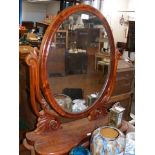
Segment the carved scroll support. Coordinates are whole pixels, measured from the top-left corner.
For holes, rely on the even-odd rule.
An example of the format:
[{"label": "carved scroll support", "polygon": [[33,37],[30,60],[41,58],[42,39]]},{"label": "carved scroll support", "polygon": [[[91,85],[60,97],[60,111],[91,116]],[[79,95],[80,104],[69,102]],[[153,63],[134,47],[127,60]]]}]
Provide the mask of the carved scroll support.
[{"label": "carved scroll support", "polygon": [[90,120],[95,120],[98,119],[102,114],[102,116],[106,116],[108,113],[107,109],[103,106],[101,107],[96,109],[90,112],[89,117],[88,115],[88,120],[92,121]]},{"label": "carved scroll support", "polygon": [[[40,89],[39,72],[39,62],[38,53],[37,49],[34,48],[34,51],[29,54],[26,58],[26,62],[29,67],[30,85],[30,95],[31,105],[34,112],[38,117],[38,121],[36,130],[34,131],[37,133],[47,132],[49,131],[58,129],[60,126],[60,122],[56,115],[55,115],[51,112],[48,104],[41,94]],[[38,102],[40,105],[42,110],[40,112]]]},{"label": "carved scroll support", "polygon": [[50,112],[45,110],[46,111],[41,111],[40,114],[40,116],[39,116],[36,130],[34,132],[39,134],[40,133],[44,133],[59,129],[60,125],[60,122],[56,116]]},{"label": "carved scroll support", "polygon": [[[101,102],[100,100],[100,103],[96,109],[91,111],[88,116],[88,120],[94,120],[98,119],[102,114],[104,116],[108,114],[108,112],[106,108],[105,109],[106,102],[107,104],[109,100],[113,90],[116,80],[116,76],[117,72],[116,73],[118,62],[119,60],[121,55],[119,51],[116,49],[115,56],[115,61],[116,59],[114,66],[114,74],[112,80],[110,82],[108,87],[109,87],[105,93],[103,98]],[[104,106],[102,101],[103,101],[105,102]]]},{"label": "carved scroll support", "polygon": [[[117,70],[118,62],[121,56],[121,54],[117,48],[115,51],[115,60],[114,69],[113,67],[114,72],[113,77],[110,79],[112,79],[109,83],[107,91],[106,91],[102,100],[103,100],[107,101],[105,103],[105,105],[109,103],[108,102],[111,96],[116,82]],[[102,101],[100,102],[102,105]]]}]

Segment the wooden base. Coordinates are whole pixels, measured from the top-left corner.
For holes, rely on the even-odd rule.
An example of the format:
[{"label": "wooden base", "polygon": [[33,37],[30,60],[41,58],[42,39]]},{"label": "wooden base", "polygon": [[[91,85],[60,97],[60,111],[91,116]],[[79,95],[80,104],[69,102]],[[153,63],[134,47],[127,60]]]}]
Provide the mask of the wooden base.
[{"label": "wooden base", "polygon": [[77,145],[82,145],[88,148],[91,135],[92,132],[97,128],[108,124],[108,115],[106,116],[102,116],[96,120],[90,121],[86,118],[85,118],[71,122],[62,124],[62,127],[59,129],[55,131],[47,133],[42,134],[38,134],[33,131],[26,134],[26,140],[29,145],[33,146],[36,153],[36,154],[41,155],[61,155],[68,154],[71,149]]}]

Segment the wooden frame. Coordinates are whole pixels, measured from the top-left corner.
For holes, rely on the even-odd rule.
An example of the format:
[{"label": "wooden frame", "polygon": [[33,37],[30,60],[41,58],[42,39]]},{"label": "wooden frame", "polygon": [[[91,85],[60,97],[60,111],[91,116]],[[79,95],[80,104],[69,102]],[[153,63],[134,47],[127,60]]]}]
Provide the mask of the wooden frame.
[{"label": "wooden frame", "polygon": [[[94,110],[102,105],[103,106],[109,99],[113,88],[116,75],[117,63],[117,58],[116,60],[117,55],[115,49],[113,36],[109,25],[107,21],[103,15],[96,9],[90,6],[81,4],[83,5],[79,5],[68,8],[64,10],[59,14],[48,28],[45,34],[41,45],[40,52],[41,52],[40,57],[40,72],[41,88],[44,96],[47,101],[53,108],[56,112],[65,117],[72,118],[82,118],[88,116],[90,112]],[[46,64],[47,64],[48,51],[50,46],[50,42],[52,41],[57,30],[64,20],[74,13],[78,12],[81,11],[86,11],[95,15],[100,19],[104,26],[108,36],[111,52],[111,62],[110,73],[108,77],[102,90],[102,92],[98,100],[90,107],[85,111],[80,113],[73,114],[65,111],[58,105],[53,96],[50,90],[49,84],[48,81]]]}]

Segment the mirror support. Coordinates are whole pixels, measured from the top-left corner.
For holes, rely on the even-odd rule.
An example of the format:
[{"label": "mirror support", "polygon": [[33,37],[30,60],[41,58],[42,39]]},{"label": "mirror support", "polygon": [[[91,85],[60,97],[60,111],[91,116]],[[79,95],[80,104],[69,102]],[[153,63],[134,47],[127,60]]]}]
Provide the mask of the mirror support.
[{"label": "mirror support", "polygon": [[[114,74],[112,80],[110,82],[108,90],[105,92],[104,96],[99,105],[99,108],[97,108],[90,112],[88,116],[88,119],[91,120],[97,119],[100,115],[103,115],[104,116],[108,114],[107,109],[105,107],[106,103],[108,103],[108,99],[109,100],[113,90],[116,80],[116,73],[118,61],[119,60],[121,55],[119,51],[116,49],[115,56],[115,61],[116,59],[114,66]],[[105,103],[104,105],[102,101],[106,102]]]},{"label": "mirror support", "polygon": [[[105,106],[110,98],[115,84],[116,76],[117,64],[120,56],[119,52],[115,50],[114,42],[113,38],[112,33],[108,24],[104,17],[100,15],[99,11],[89,6],[83,5],[78,5],[80,6],[75,6],[63,11],[59,15],[55,21],[47,30],[41,46],[41,57],[38,56],[38,52],[36,49],[26,57],[26,62],[29,66],[30,78],[30,95],[31,103],[34,113],[38,116],[38,120],[37,127],[33,132],[26,133],[26,138],[24,141],[25,146],[28,150],[31,145],[31,149],[38,154],[44,155],[48,155],[53,154],[53,155],[68,154],[71,149],[78,144],[88,147],[90,139],[91,134],[97,127],[108,124],[108,114]],[[111,45],[112,54],[111,55],[111,67],[110,74],[102,91],[99,100],[91,107],[87,111],[77,114],[71,114],[64,111],[58,107],[56,101],[52,98],[47,80],[46,67],[47,57],[48,53],[45,53],[49,47],[49,43],[52,38],[58,27],[66,17],[65,18],[65,14],[67,17],[72,13],[76,12],[79,8],[84,11],[94,12],[103,20],[103,24],[105,24]],[[67,118],[78,119],[74,121],[66,123],[61,124],[59,119],[59,115]],[[53,112],[50,106],[55,110]],[[58,19],[58,23],[56,22]]]},{"label": "mirror support", "polygon": [[[38,133],[49,132],[49,131],[58,129],[60,126],[60,122],[57,116],[52,112],[51,111],[46,101],[41,94],[40,89],[39,72],[39,64],[38,51],[37,49],[33,49],[35,50],[29,54],[26,58],[26,62],[29,67],[30,85],[30,95],[31,105],[34,112],[38,118],[37,128],[36,128],[35,132]],[[39,110],[39,106],[40,105],[41,106],[41,110]],[[39,102],[39,105],[38,104]]]}]

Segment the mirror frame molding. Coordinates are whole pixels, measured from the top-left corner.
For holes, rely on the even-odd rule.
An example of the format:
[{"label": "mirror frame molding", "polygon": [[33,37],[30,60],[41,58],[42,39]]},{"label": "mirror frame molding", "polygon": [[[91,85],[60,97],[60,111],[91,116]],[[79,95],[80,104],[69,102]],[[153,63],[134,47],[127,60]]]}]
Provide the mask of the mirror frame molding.
[{"label": "mirror frame molding", "polygon": [[[82,118],[87,116],[94,110],[100,107],[102,107],[106,104],[110,97],[113,89],[116,77],[117,63],[117,51],[115,50],[114,39],[112,33],[112,32],[108,23],[104,16],[96,9],[88,5],[83,4],[79,4],[81,5],[78,5],[67,8],[58,14],[55,19],[48,27],[43,38],[40,49],[39,61],[39,65],[40,79],[41,90],[45,99],[56,112],[62,116],[69,118]],[[82,11],[83,11],[91,13],[97,16],[101,21],[107,33],[109,41],[111,52],[111,57],[110,72],[106,80],[100,96],[92,105],[84,111],[79,113],[70,113],[62,109],[55,100],[51,92],[51,90],[48,82],[47,65],[47,59],[50,46],[50,44],[55,34],[59,27],[63,22],[65,20],[71,15],[75,13]]]}]

